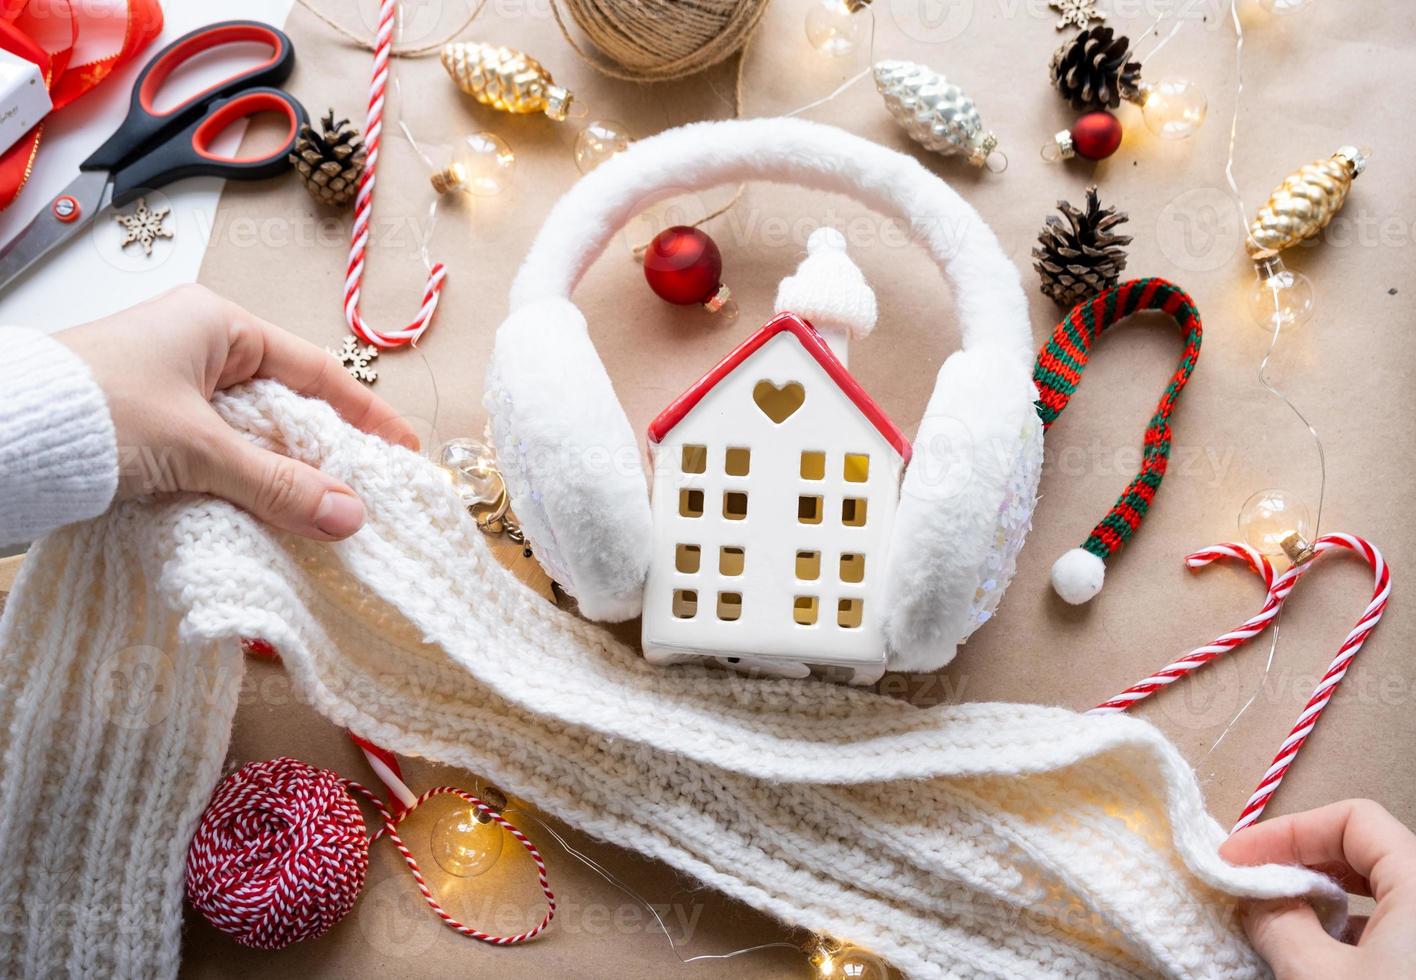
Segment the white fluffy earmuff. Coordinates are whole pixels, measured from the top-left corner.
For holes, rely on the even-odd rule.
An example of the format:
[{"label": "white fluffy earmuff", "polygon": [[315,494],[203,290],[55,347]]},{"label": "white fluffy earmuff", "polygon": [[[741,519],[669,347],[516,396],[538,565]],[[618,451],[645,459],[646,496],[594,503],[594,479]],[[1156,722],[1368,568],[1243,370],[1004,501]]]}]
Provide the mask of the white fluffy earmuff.
[{"label": "white fluffy earmuff", "polygon": [[485,397],[498,457],[517,517],[543,566],[592,620],[621,621],[639,615],[653,538],[649,501],[638,442],[570,294],[616,230],[641,210],[669,196],[752,179],[848,195],[878,213],[901,221],[934,258],[954,289],[963,347],[944,361],[916,436],[886,561],[883,626],[893,668],[931,670],[951,660],[958,645],[991,616],[1014,571],[1016,556],[1030,522],[1042,458],[1042,428],[1034,405],[1033,358],[1026,303],[1016,269],[973,208],[913,158],[825,125],[794,118],[693,123],[638,142],[579,181],[554,206],[511,287],[509,314],[497,332]]}]

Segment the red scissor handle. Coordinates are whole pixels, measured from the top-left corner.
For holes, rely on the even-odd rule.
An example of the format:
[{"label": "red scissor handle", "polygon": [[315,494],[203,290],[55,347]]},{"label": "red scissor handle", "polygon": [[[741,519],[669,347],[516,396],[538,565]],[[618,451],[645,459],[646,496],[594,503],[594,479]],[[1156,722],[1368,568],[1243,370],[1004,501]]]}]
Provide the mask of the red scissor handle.
[{"label": "red scissor handle", "polygon": [[[294,50],[290,40],[282,31],[262,22],[234,20],[217,23],[196,29],[168,45],[147,64],[135,81],[129,113],[117,131],[81,165],[80,169],[118,171],[206,114],[215,102],[262,86],[277,86],[288,78],[294,67]],[[267,45],[272,51],[266,60],[237,72],[161,113],[155,109],[155,98],[165,81],[183,64],[201,53],[227,44],[252,42]]]},{"label": "red scissor handle", "polygon": [[[156,145],[113,174],[113,204],[119,207],[149,190],[188,176],[207,175],[239,180],[253,180],[274,176],[286,170],[301,126],[307,121],[305,110],[292,96],[280,89],[256,88],[208,105],[206,113],[175,135]],[[279,146],[266,154],[257,156],[221,155],[212,150],[213,143],[231,124],[270,111],[284,116],[287,128]]]}]

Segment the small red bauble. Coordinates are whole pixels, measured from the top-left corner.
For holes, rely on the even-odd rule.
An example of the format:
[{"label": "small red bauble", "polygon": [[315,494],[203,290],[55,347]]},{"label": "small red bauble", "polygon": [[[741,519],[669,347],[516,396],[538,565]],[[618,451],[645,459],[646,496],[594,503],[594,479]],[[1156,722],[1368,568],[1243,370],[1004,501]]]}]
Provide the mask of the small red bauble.
[{"label": "small red bauble", "polygon": [[1097,161],[1110,157],[1118,148],[1122,139],[1122,127],[1120,121],[1109,112],[1103,110],[1085,114],[1078,119],[1070,131],[1073,147],[1076,154],[1090,160]]},{"label": "small red bauble", "polygon": [[673,226],[659,233],[651,242],[644,256],[644,272],[647,283],[656,295],[671,303],[682,305],[707,304],[722,290],[722,258],[718,247],[711,237],[699,229],[687,226]]}]

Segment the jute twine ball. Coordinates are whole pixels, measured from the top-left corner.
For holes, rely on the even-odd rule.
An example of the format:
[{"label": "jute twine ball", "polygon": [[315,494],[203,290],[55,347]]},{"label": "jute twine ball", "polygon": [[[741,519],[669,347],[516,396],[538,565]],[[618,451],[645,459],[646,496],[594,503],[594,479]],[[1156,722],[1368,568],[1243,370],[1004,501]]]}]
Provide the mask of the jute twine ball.
[{"label": "jute twine ball", "polygon": [[[634,81],[661,81],[682,78],[704,70],[735,54],[746,44],[766,8],[768,0],[559,0],[552,8],[567,40],[592,66],[613,77]],[[597,59],[587,56],[568,31],[560,10],[561,2],[582,33],[603,57]]]}]

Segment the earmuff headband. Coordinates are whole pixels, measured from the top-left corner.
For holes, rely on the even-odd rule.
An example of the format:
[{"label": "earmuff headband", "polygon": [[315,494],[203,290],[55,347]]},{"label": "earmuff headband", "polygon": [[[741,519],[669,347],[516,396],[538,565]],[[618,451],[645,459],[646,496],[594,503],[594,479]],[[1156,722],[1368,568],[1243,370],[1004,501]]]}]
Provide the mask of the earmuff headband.
[{"label": "earmuff headband", "polygon": [[694,123],[638,142],[582,179],[554,206],[513,283],[510,299],[511,311],[547,297],[567,298],[614,234],[634,216],[661,200],[733,182],[756,180],[793,185],[845,195],[883,215],[901,221],[934,258],[954,289],[962,328],[962,346],[1000,345],[1030,363],[1033,352],[1022,288],[989,288],[1000,282],[1017,283],[1017,273],[990,229],[960,196],[911,157],[833,128],[795,118]]},{"label": "earmuff headband", "polygon": [[639,615],[652,550],[653,526],[642,472],[582,464],[582,460],[636,458],[640,447],[570,294],[617,230],[642,210],[665,198],[741,181],[765,181],[842,194],[903,225],[934,259],[954,291],[964,348],[945,358],[916,434],[879,582],[881,627],[896,667],[931,670],[950,660],[957,645],[990,616],[1010,578],[1033,505],[1041,462],[1041,432],[1031,375],[1034,357],[1024,296],[1016,269],[973,207],[913,158],[826,125],[796,119],[763,119],[692,124],[640,141],[578,182],[551,210],[512,286],[509,315],[498,332],[484,397],[513,508],[543,567],[579,600],[581,612],[594,620],[619,621]]}]

